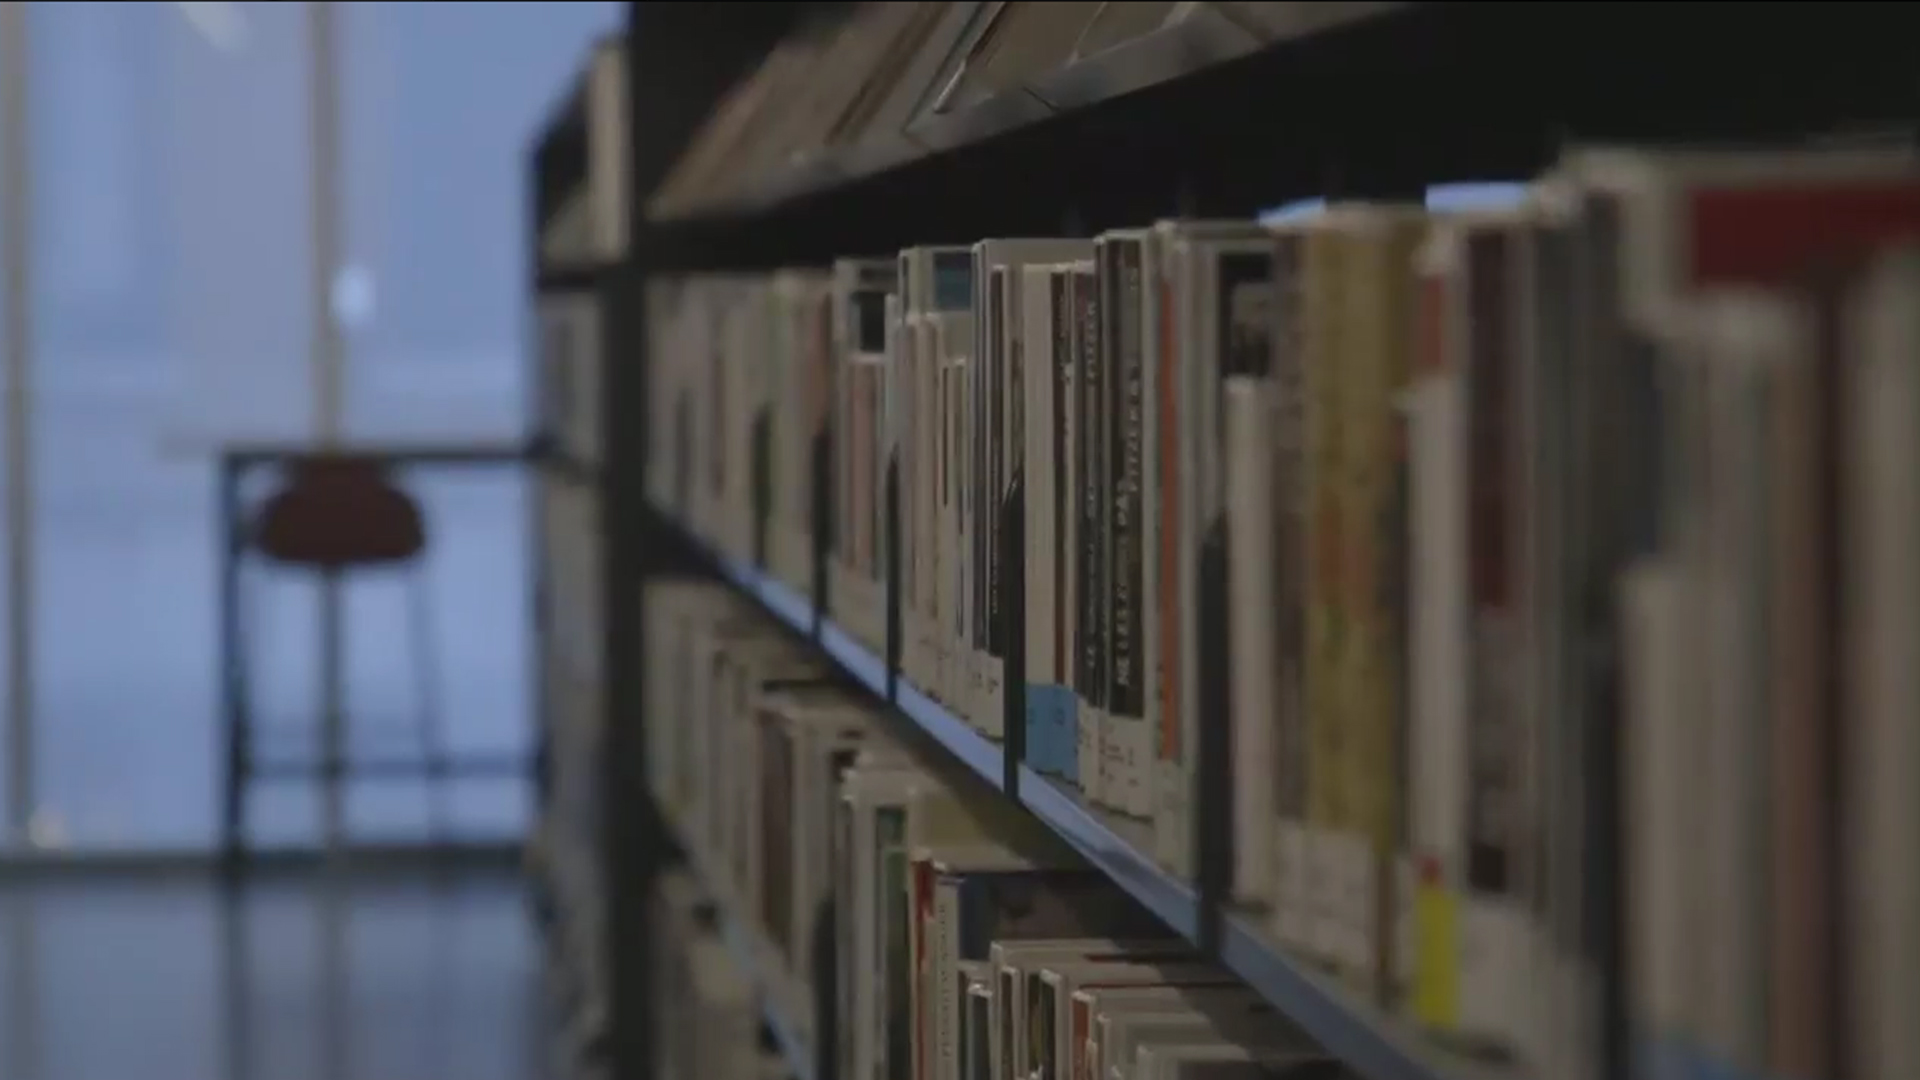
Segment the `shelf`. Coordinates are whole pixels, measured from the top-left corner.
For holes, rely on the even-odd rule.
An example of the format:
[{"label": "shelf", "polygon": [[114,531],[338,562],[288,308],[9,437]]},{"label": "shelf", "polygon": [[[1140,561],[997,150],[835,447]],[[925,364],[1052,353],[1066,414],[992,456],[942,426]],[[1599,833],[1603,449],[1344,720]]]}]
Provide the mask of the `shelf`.
[{"label": "shelf", "polygon": [[[895,683],[895,693],[889,697],[886,663],[841,629],[822,618],[817,643],[845,674],[878,698],[886,700],[950,754],[996,789],[1003,788],[1003,756],[999,747],[962,720],[902,680]],[[688,537],[740,592],[758,601],[767,612],[792,630],[810,638],[815,634],[813,605],[793,589],[748,564],[713,551],[695,538]]]},{"label": "shelf", "polygon": [[830,149],[750,184],[740,194],[667,221],[748,215],[903,167],[930,156],[961,150],[1073,111],[1088,109],[1147,88],[1175,81],[1265,48],[1408,6],[1402,3],[1338,3],[1313,5],[1317,16],[1269,40],[1211,9],[1201,8],[1190,18],[1049,71],[1012,88],[948,112],[921,117],[901,132],[885,132],[859,143]]},{"label": "shelf", "polygon": [[[1326,978],[1287,957],[1247,920],[1229,913],[1223,919],[1219,961],[1367,1080],[1516,1080],[1509,1072],[1488,1064],[1443,1053],[1407,1025],[1354,1000]],[[661,515],[656,515],[711,562],[731,585],[793,631],[816,640],[844,674],[893,707],[959,762],[1002,791],[1005,765],[1001,748],[957,716],[899,679],[889,699],[886,663],[826,618],[817,619],[807,598],[751,565],[720,553]],[[1105,875],[1184,938],[1197,941],[1202,935],[1203,907],[1195,886],[1164,870],[1124,834],[1127,822],[1112,822],[1046,778],[1019,763],[1013,774],[1019,802]]]},{"label": "shelf", "polygon": [[684,832],[663,813],[686,859],[687,867],[698,882],[700,890],[712,905],[721,938],[736,964],[749,976],[760,1004],[761,1019],[774,1041],[780,1056],[788,1067],[792,1080],[814,1080],[814,1059],[811,1050],[782,1012],[778,1004],[779,995],[762,970],[759,952],[745,923],[733,915],[728,897],[702,865],[699,854],[684,842]]},{"label": "shelf", "polygon": [[1089,810],[1069,792],[1022,764],[1019,768],[1018,792],[1021,803],[1048,825],[1082,855],[1174,931],[1187,939],[1197,939],[1200,933],[1199,900],[1195,887],[1169,873],[1120,835],[1097,812]]}]

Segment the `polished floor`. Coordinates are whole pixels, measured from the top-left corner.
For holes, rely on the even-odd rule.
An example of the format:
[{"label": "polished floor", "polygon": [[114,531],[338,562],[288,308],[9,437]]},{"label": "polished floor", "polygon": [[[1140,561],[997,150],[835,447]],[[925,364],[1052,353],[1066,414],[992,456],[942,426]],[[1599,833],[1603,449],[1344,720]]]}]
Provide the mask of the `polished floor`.
[{"label": "polished floor", "polygon": [[99,875],[0,881],[0,1080],[540,1080],[553,1074],[537,945],[517,877],[503,870],[466,871],[436,877],[383,869],[378,874],[287,870],[230,894],[204,875]]}]

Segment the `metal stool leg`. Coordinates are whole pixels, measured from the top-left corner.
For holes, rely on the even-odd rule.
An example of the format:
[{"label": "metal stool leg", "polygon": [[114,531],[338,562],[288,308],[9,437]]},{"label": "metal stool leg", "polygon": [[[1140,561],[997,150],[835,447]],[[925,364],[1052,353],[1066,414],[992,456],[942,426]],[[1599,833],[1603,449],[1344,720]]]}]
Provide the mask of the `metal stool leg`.
[{"label": "metal stool leg", "polygon": [[407,584],[412,658],[417,680],[420,749],[423,756],[428,786],[430,825],[433,841],[446,842],[446,784],[450,771],[437,662],[437,638],[432,611],[431,583],[427,575],[425,558],[418,558],[407,573]]},{"label": "metal stool leg", "polygon": [[216,520],[219,572],[219,654],[223,733],[225,745],[221,792],[223,861],[230,878],[240,871],[246,847],[245,810],[251,752],[244,656],[242,568],[243,547],[240,520],[239,470],[231,460],[223,460],[218,483]]}]

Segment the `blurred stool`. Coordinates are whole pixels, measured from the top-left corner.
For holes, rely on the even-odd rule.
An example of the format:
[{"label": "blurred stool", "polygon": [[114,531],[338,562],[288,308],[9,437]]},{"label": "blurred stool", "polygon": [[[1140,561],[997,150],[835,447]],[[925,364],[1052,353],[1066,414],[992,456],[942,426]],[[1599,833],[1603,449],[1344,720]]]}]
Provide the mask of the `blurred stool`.
[{"label": "blurred stool", "polygon": [[[418,687],[415,731],[421,756],[417,761],[349,763],[333,753],[339,746],[327,745],[319,762],[263,763],[254,755],[251,724],[236,725],[229,754],[236,766],[229,770],[227,849],[231,858],[244,849],[246,790],[255,779],[316,778],[332,788],[352,774],[422,774],[432,783],[436,810],[433,826],[436,840],[440,833],[438,783],[449,775],[449,759],[434,663],[436,645],[423,557],[428,545],[423,515],[415,499],[392,482],[381,462],[365,457],[319,452],[290,460],[282,486],[263,503],[244,528],[245,545],[276,566],[318,574],[332,588],[358,572],[399,568],[407,577],[409,652]],[[344,700],[332,700],[337,688],[326,689],[329,704],[342,710],[340,725],[350,731]]]}]

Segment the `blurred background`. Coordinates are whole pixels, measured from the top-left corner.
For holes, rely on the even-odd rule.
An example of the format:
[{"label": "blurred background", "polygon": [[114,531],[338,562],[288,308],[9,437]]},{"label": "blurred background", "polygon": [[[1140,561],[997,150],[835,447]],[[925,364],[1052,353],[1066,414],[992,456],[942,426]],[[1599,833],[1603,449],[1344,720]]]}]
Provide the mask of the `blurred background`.
[{"label": "blurred background", "polygon": [[[0,855],[211,851],[218,799],[215,464],[223,442],[308,435],[314,406],[309,356],[315,302],[308,5],[269,3],[26,2],[32,296],[27,405],[31,499],[4,523],[0,544],[30,537],[32,705],[27,730],[0,742],[0,781],[31,784],[28,827],[0,830]],[[520,434],[526,407],[522,343],[528,331],[523,150],[596,36],[618,28],[620,6],[606,2],[383,2],[335,4],[339,106],[340,264],[325,287],[349,357],[343,423],[349,439],[503,440]],[[410,476],[433,529],[427,570],[450,736],[456,752],[514,751],[525,746],[529,666],[523,489],[513,469]],[[253,699],[262,759],[312,757],[319,727],[313,582],[253,566],[247,572]],[[349,754],[413,746],[401,587],[372,578],[346,587]],[[420,840],[429,818],[423,779],[357,780],[346,798],[347,839],[360,844]],[[448,788],[448,826],[470,840],[516,837],[528,814],[524,780],[461,780]],[[320,840],[315,784],[258,786],[248,828],[259,847],[311,846]]]}]

